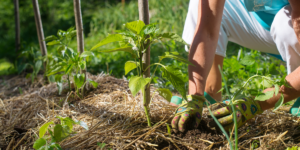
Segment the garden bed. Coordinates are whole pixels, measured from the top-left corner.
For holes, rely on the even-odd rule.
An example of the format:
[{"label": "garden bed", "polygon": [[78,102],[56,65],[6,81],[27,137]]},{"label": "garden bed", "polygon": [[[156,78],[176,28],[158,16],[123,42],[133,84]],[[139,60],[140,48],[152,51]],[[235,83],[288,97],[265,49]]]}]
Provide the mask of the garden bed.
[{"label": "garden bed", "polygon": [[[105,149],[111,148],[112,149],[229,149],[228,143],[223,134],[214,129],[208,127],[206,123],[212,119],[207,117],[207,108],[204,109],[203,120],[198,128],[190,130],[185,133],[173,133],[169,136],[166,123],[170,123],[176,108],[168,104],[163,98],[156,94],[151,104],[151,115],[153,127],[148,127],[146,119],[140,103],[140,98],[139,93],[135,98],[131,94],[126,79],[117,79],[113,77],[102,74],[98,75],[89,75],[89,78],[99,83],[98,88],[90,90],[84,99],[77,98],[73,93],[63,92],[62,95],[58,95],[57,88],[55,84],[44,85],[40,75],[38,81],[31,85],[31,79],[27,79],[23,76],[5,77],[0,81],[0,149],[32,149],[33,142],[37,139],[39,127],[45,123],[50,121],[59,122],[56,116],[68,117],[85,122],[88,126],[90,130],[86,130],[78,126],[73,127],[76,132],[70,137],[64,140],[60,144],[63,149],[100,149],[97,143],[105,143]],[[298,118],[290,116],[287,112],[288,107],[284,106],[277,112],[267,111],[251,120],[243,127],[239,129],[239,149],[250,149],[254,147],[261,149],[285,149],[292,146],[300,146],[300,123]]]}]

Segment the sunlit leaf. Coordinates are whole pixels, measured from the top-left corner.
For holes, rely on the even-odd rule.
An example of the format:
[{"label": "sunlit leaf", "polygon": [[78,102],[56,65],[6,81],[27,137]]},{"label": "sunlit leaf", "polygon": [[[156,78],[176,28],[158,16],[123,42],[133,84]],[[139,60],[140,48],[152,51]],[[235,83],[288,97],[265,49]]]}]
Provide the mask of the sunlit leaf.
[{"label": "sunlit leaf", "polygon": [[41,126],[39,132],[39,137],[42,138],[46,132],[49,126],[49,125],[54,124],[52,120],[51,122],[48,122]]},{"label": "sunlit leaf", "polygon": [[34,142],[33,147],[35,150],[37,150],[41,148],[42,146],[46,145],[47,141],[43,138],[40,138]]},{"label": "sunlit leaf", "polygon": [[159,94],[161,96],[169,102],[170,102],[172,97],[172,92],[168,89],[164,88],[160,88],[158,89],[157,90],[157,91]]},{"label": "sunlit leaf", "polygon": [[190,45],[188,44],[178,35],[174,33],[160,33],[162,34],[157,34],[156,37],[159,38],[163,38],[170,39],[175,41],[180,42],[186,45]]},{"label": "sunlit leaf", "polygon": [[160,59],[161,60],[165,58],[171,58],[182,62],[193,66],[195,65],[190,62],[185,58],[181,56],[177,53],[170,54],[169,52],[166,52],[164,56],[161,56],[159,57]]},{"label": "sunlit leaf", "polygon": [[57,36],[51,35],[47,37],[46,37],[44,41],[47,41],[45,42],[50,41],[57,40],[59,38],[55,37]]},{"label": "sunlit leaf", "polygon": [[86,79],[90,82],[88,83],[91,83],[94,88],[97,88],[98,87],[98,83],[90,79]]},{"label": "sunlit leaf", "polygon": [[141,34],[140,33],[142,29],[145,25],[145,23],[143,21],[139,20],[131,22],[125,24],[125,27],[131,31],[137,34]]},{"label": "sunlit leaf", "polygon": [[133,61],[127,61],[125,64],[125,75],[126,75],[132,70],[136,68],[137,68],[137,63]]},{"label": "sunlit leaf", "polygon": [[90,51],[83,51],[85,52],[81,53],[80,57],[83,58],[90,56],[94,56],[94,53]]},{"label": "sunlit leaf", "polygon": [[255,97],[255,100],[264,101],[269,99],[273,97],[274,95],[274,91],[269,91],[265,93],[263,93]]},{"label": "sunlit leaf", "polygon": [[186,95],[185,82],[183,81],[181,76],[183,76],[181,72],[176,69],[169,66],[166,66],[160,65],[163,66],[161,69],[163,73],[162,76],[164,78],[170,81],[176,90],[181,94],[184,99],[186,99]]},{"label": "sunlit leaf", "polygon": [[133,76],[132,78],[131,76],[129,83],[129,87],[131,91],[133,96],[134,96],[148,84],[151,80],[150,78],[145,78],[138,76]]},{"label": "sunlit leaf", "polygon": [[60,41],[56,40],[54,40],[52,41],[47,43],[47,45],[51,46],[52,45],[57,45],[61,44]]},{"label": "sunlit leaf", "polygon": [[281,105],[282,107],[282,105],[284,101],[284,96],[285,95],[281,94],[280,98],[276,103],[273,111],[277,110]]},{"label": "sunlit leaf", "polygon": [[83,85],[85,81],[85,75],[83,74],[77,74],[75,75],[74,76],[74,81],[77,88],[81,88]]},{"label": "sunlit leaf", "polygon": [[274,90],[275,88],[275,96],[277,96],[279,92],[279,85],[276,84]]},{"label": "sunlit leaf", "polygon": [[109,35],[104,39],[94,46],[93,46],[91,50],[93,50],[101,46],[114,42],[121,41],[123,40],[122,35],[118,34],[112,34],[110,35]]},{"label": "sunlit leaf", "polygon": [[246,56],[240,60],[240,63],[243,65],[250,66],[254,64],[255,63],[255,59],[253,57],[249,56]]}]

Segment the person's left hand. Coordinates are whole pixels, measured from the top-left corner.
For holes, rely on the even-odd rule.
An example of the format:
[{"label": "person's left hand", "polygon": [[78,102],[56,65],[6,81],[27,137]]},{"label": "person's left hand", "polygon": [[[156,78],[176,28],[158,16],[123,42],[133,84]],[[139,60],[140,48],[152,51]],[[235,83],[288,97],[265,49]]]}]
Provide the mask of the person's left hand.
[{"label": "person's left hand", "polygon": [[[210,106],[209,106],[211,110],[213,115],[215,116],[227,132],[228,130],[233,128],[234,124],[233,117],[232,105],[234,106],[236,111],[237,121],[237,126],[239,127],[246,123],[249,120],[256,116],[254,115],[260,114],[263,112],[258,102],[254,100],[252,99],[254,98],[245,98],[243,99],[236,100],[231,104],[230,105],[230,101],[225,101],[226,104],[222,103],[217,103]],[[217,127],[217,124],[213,121],[209,123],[211,127]],[[212,114],[208,114],[209,116]]]}]

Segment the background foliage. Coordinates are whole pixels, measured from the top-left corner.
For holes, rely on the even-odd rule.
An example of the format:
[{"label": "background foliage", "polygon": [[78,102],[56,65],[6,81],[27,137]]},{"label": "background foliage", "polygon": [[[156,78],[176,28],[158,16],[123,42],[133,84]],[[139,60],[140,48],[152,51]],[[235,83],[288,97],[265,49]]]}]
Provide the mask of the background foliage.
[{"label": "background foliage", "polygon": [[[81,5],[83,20],[85,40],[85,49],[90,49],[110,33],[114,33],[115,30],[124,29],[123,23],[138,20],[138,7],[136,1],[127,0],[124,6],[120,0],[82,0]],[[30,49],[33,47],[39,49],[33,11],[32,2],[29,0],[20,0],[21,43],[22,47],[19,52],[15,52],[14,35],[14,8],[13,1],[0,0],[0,19],[0,75],[18,73],[17,66],[18,56],[22,51]],[[247,49],[233,43],[228,43],[227,56],[224,63],[224,73],[228,82],[231,92],[233,92],[249,77],[254,74],[272,74],[273,77],[278,78],[286,74],[285,68],[280,65],[286,66],[282,62],[265,54]],[[157,22],[161,31],[173,32],[181,35],[183,30],[184,23],[188,8],[189,0],[174,0],[154,1],[149,1],[150,17],[150,23]],[[73,1],[69,0],[53,0],[49,1],[41,0],[39,2],[45,37],[56,34],[59,29],[66,30],[70,27],[75,25],[74,20]],[[119,78],[123,76],[124,72],[124,63],[130,58],[130,54],[119,52],[121,53],[101,53],[96,55],[87,65],[88,71],[95,74],[103,71]],[[163,44],[159,43],[151,45],[151,62],[158,62],[158,56],[163,55],[164,51],[177,51],[182,56],[187,58],[187,52],[185,52],[183,44],[170,41]],[[187,82],[188,81],[187,72],[187,65],[173,60],[165,60],[164,64],[173,66],[182,69],[186,75],[182,78]],[[248,55],[258,60],[257,63],[250,66],[244,66],[239,63],[240,59]],[[160,87],[166,87],[173,89],[170,83],[163,80],[155,80],[156,85]],[[48,53],[55,53],[55,48],[48,46]],[[73,41],[70,46],[76,47],[76,41]],[[129,72],[128,77],[133,76]]]}]

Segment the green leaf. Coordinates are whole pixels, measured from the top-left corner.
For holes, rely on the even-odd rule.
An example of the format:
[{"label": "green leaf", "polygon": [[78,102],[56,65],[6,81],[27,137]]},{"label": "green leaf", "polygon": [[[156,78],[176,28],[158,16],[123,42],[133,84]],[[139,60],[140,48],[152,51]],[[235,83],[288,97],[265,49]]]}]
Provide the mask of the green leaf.
[{"label": "green leaf", "polygon": [[135,56],[135,54],[133,49],[131,48],[133,47],[124,46],[126,47],[122,47],[113,49],[100,50],[97,52],[113,52],[122,51],[131,53],[133,56],[134,58]]},{"label": "green leaf", "polygon": [[285,73],[286,71],[286,69],[284,65],[280,65],[280,69],[281,73]]},{"label": "green leaf", "polygon": [[133,76],[132,78],[131,76],[129,83],[129,87],[131,91],[133,96],[134,96],[148,84],[151,80],[150,78],[145,78],[138,76]]},{"label": "green leaf", "polygon": [[70,64],[65,71],[65,74],[68,74],[72,71],[74,64]]},{"label": "green leaf", "polygon": [[55,68],[50,70],[47,75],[48,76],[50,76],[56,74],[56,73],[64,71],[64,67],[62,65],[59,65],[55,66]]},{"label": "green leaf", "polygon": [[82,84],[83,85],[85,81],[85,75],[83,74],[78,74],[74,76],[74,81],[77,88],[81,88]]},{"label": "green leaf", "polygon": [[56,40],[54,40],[52,41],[47,43],[47,45],[51,46],[52,45],[60,45],[61,44],[60,41]]},{"label": "green leaf", "polygon": [[83,71],[86,67],[86,61],[81,61],[79,64],[80,69],[83,69]]},{"label": "green leaf", "polygon": [[39,72],[42,65],[42,61],[41,60],[37,60],[39,61],[36,61],[34,68],[34,69],[35,74],[39,74],[37,73]]},{"label": "green leaf", "polygon": [[274,87],[275,92],[275,96],[277,96],[279,92],[279,85],[275,84],[275,89]]},{"label": "green leaf", "polygon": [[171,129],[168,123],[166,123],[167,129],[169,136],[171,136]]},{"label": "green leaf", "polygon": [[170,39],[175,41],[180,42],[186,45],[190,45],[188,44],[178,35],[174,33],[160,33],[162,34],[157,34],[156,37],[159,38],[163,38]]},{"label": "green leaf", "polygon": [[66,46],[62,45],[57,48],[57,52],[60,54],[64,54],[63,53],[62,51],[66,50]]},{"label": "green leaf", "polygon": [[85,52],[81,53],[80,57],[83,58],[90,56],[95,56],[93,55],[95,54],[90,51],[83,51]]},{"label": "green leaf", "polygon": [[42,138],[46,132],[49,126],[49,125],[54,124],[52,120],[51,122],[48,122],[41,126],[39,132],[39,137]]},{"label": "green leaf", "polygon": [[240,60],[240,63],[243,65],[250,66],[254,64],[255,63],[255,59],[252,57],[248,55],[249,56],[246,56]]},{"label": "green leaf", "polygon": [[63,150],[60,145],[56,143],[52,143],[50,146],[50,147],[55,148],[58,150]]},{"label": "green leaf", "polygon": [[156,24],[158,23],[151,23],[153,24],[146,25],[144,26],[140,33],[141,36],[151,34],[155,32],[156,30]]},{"label": "green leaf", "polygon": [[269,91],[265,93],[263,93],[255,97],[255,100],[264,101],[269,99],[273,97],[274,95],[274,91]]},{"label": "green leaf", "polygon": [[90,79],[86,79],[90,82],[88,83],[91,83],[94,88],[97,88],[98,87],[98,83]]},{"label": "green leaf", "polygon": [[63,74],[59,74],[55,75],[55,82],[62,82],[62,78]]},{"label": "green leaf", "polygon": [[161,96],[169,102],[170,102],[172,97],[172,92],[168,89],[164,88],[160,88],[156,90],[158,91],[158,92],[160,96]]},{"label": "green leaf", "polygon": [[118,34],[112,34],[110,35],[109,35],[104,39],[94,46],[93,46],[91,50],[93,50],[99,47],[113,42],[122,41],[123,39],[122,35]]},{"label": "green leaf", "polygon": [[161,69],[163,73],[162,76],[164,78],[170,81],[176,90],[181,94],[184,99],[186,99],[186,94],[185,83],[182,79],[183,74],[179,71],[176,69],[169,66],[160,65],[163,67]]},{"label": "green leaf", "polygon": [[103,143],[97,142],[97,144],[99,147],[99,148],[103,149],[105,147],[106,143]]},{"label": "green leaf", "polygon": [[133,61],[127,61],[125,64],[125,75],[126,75],[132,70],[136,68],[137,68],[137,63]]},{"label": "green leaf", "polygon": [[[266,88],[272,87],[273,86],[273,82],[272,81],[270,77],[266,77],[267,79],[263,79],[262,83],[261,81],[261,85],[262,85]],[[271,80],[267,80],[269,79],[270,79]]]},{"label": "green leaf", "polygon": [[58,90],[59,95],[61,95],[61,94],[63,87],[63,83],[61,82],[56,82]]},{"label": "green leaf", "polygon": [[56,124],[54,128],[54,137],[56,141],[56,142],[60,142],[62,139],[61,140],[62,129],[63,129],[62,125],[58,124]]},{"label": "green leaf", "polygon": [[140,33],[142,29],[145,25],[145,23],[143,21],[139,20],[131,22],[125,24],[125,27],[136,34],[140,34]]},{"label": "green leaf", "polygon": [[43,138],[40,138],[34,142],[33,147],[35,150],[37,150],[41,148],[42,146],[46,145],[47,141]]},{"label": "green leaf", "polygon": [[46,37],[44,41],[47,41],[45,42],[50,41],[57,40],[59,38],[55,37],[57,36],[51,35],[47,37]]},{"label": "green leaf", "polygon": [[168,52],[166,52],[164,56],[160,56],[160,60],[164,59],[165,58],[170,58],[180,61],[189,65],[195,66],[193,65],[195,64],[193,64],[186,59],[179,55],[180,54],[173,53],[173,55]]},{"label": "green leaf", "polygon": [[276,111],[281,105],[282,107],[282,105],[284,101],[284,96],[285,95],[281,94],[280,98],[276,103],[273,111]]}]

